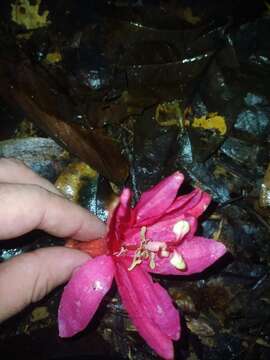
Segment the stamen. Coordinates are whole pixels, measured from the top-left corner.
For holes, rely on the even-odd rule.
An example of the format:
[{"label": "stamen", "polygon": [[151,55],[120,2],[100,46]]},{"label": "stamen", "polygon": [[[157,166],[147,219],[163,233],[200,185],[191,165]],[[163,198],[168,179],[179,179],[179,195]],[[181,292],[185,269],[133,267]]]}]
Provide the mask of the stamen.
[{"label": "stamen", "polygon": [[154,269],[156,265],[155,264],[155,253],[151,252],[150,253],[149,257],[150,255],[150,260],[149,265],[152,270]]},{"label": "stamen", "polygon": [[140,234],[141,238],[141,242],[140,246],[136,251],[133,258],[132,262],[129,268],[128,269],[129,271],[133,270],[136,266],[142,263],[142,258],[147,259],[148,257],[148,252],[144,247],[147,242],[147,240],[145,236],[146,234],[147,229],[144,225],[141,229]]},{"label": "stamen", "polygon": [[142,260],[135,255],[131,264],[129,268],[128,267],[128,271],[130,271],[134,269],[137,265],[141,264]]},{"label": "stamen", "polygon": [[188,222],[184,220],[181,220],[175,224],[173,228],[173,231],[177,237],[178,240],[182,239],[190,230],[190,226]]},{"label": "stamen", "polygon": [[[149,259],[149,265],[152,270],[156,267],[155,260],[155,258],[156,254],[160,252],[161,257],[168,257],[171,253],[167,250],[167,246],[166,242],[160,241],[150,241],[152,240],[146,238],[147,227],[143,226],[140,231],[141,242],[140,245],[135,252],[133,256],[132,262],[129,268],[128,269],[129,271],[133,270],[136,266],[140,264],[145,260]],[[123,253],[122,249],[121,249],[118,255],[118,256],[122,254]]]},{"label": "stamen", "polygon": [[116,256],[120,256],[127,252],[127,249],[125,247],[121,247],[120,251],[116,253],[113,254]]},{"label": "stamen", "polygon": [[153,252],[158,252],[160,250],[166,250],[167,246],[165,242],[157,241],[148,241],[146,245],[145,246],[146,249]]},{"label": "stamen", "polygon": [[146,233],[147,229],[146,226],[143,226],[141,229],[140,233],[141,239],[141,243],[143,244],[147,242],[146,237]]},{"label": "stamen", "polygon": [[170,263],[179,270],[185,270],[186,268],[186,264],[181,254],[175,250],[174,249],[172,258],[170,259]]},{"label": "stamen", "polygon": [[149,255],[149,252],[147,250],[143,250],[141,254],[141,257],[145,259],[148,259]]},{"label": "stamen", "polygon": [[169,251],[165,250],[161,250],[160,254],[162,258],[163,257],[169,257],[170,253]]}]

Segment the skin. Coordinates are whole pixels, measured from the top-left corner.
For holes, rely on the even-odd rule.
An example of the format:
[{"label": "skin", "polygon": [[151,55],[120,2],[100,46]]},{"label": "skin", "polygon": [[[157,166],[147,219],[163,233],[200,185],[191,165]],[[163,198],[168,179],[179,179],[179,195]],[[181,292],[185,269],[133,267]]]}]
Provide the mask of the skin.
[{"label": "skin", "polygon": [[[36,174],[18,160],[1,158],[0,163],[0,241],[14,238],[35,229],[43,230],[55,236],[85,241],[103,236],[106,230],[104,223],[86,210],[64,198],[50,182]],[[89,259],[88,255],[77,250],[61,247],[52,247],[39,249],[29,253],[20,255],[0,264],[0,323],[20,311],[28,305],[41,299],[53,289],[69,280],[73,271]]]}]

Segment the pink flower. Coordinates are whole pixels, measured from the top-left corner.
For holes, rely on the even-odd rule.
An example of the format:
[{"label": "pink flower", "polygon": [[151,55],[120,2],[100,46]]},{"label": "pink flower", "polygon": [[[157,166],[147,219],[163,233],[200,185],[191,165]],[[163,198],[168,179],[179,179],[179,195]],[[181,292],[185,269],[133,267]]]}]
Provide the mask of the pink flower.
[{"label": "pink flower", "polygon": [[[149,273],[181,275],[187,275],[200,272],[212,264],[226,252],[225,246],[219,242],[194,235],[197,227],[197,219],[207,207],[210,201],[210,196],[197,188],[189,194],[177,197],[178,190],[184,178],[181,173],[177,172],[162,181],[151,189],[143,193],[140,200],[134,208],[130,207],[131,193],[129,189],[124,189],[108,223],[108,231],[106,239],[101,240],[101,251],[94,251],[98,256],[88,261],[79,269],[75,272],[64,290],[59,309],[59,332],[61,337],[69,337],[83,330],[91,320],[104,296],[110,288],[113,280],[115,278],[123,304],[139,333],[149,345],[153,349],[164,359],[173,359],[173,340],[178,340],[180,336],[180,324],[179,313],[173,305],[170,297],[164,288],[153,281]],[[86,245],[79,247],[86,249]]]}]

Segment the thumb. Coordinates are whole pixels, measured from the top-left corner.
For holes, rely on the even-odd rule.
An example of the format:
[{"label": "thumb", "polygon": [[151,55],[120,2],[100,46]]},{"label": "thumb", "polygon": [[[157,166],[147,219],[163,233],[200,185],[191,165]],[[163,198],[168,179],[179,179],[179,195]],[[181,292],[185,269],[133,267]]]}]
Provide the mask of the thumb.
[{"label": "thumb", "polygon": [[89,259],[88,255],[77,250],[60,247],[53,247],[40,249],[27,254],[19,255],[1,264],[0,265],[0,322],[15,314],[31,303],[40,300],[54,288],[66,282],[71,276],[73,270],[81,265]]}]

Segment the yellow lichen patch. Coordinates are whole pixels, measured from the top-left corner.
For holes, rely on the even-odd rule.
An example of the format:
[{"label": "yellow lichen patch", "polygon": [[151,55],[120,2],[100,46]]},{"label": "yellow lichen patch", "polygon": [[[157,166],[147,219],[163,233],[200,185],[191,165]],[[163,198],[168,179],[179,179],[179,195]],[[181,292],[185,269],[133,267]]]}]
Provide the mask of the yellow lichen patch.
[{"label": "yellow lichen patch", "polygon": [[195,25],[201,21],[200,17],[196,16],[193,15],[192,10],[190,7],[186,7],[188,8],[184,8],[182,12],[183,13],[182,18],[187,22],[193,25]]},{"label": "yellow lichen patch", "polygon": [[181,127],[183,126],[183,120],[181,107],[179,101],[175,100],[176,101],[166,102],[158,105],[155,112],[155,118],[159,125],[162,126],[171,126],[175,125]]},{"label": "yellow lichen patch", "polygon": [[195,352],[190,351],[190,354],[188,355],[187,360],[199,360],[199,359]]},{"label": "yellow lichen patch", "polygon": [[62,61],[62,56],[60,52],[56,51],[54,52],[48,53],[45,59],[45,62],[52,64],[57,63]]},{"label": "yellow lichen patch", "polygon": [[265,15],[270,15],[270,3],[269,3],[265,1],[264,3],[267,9],[265,12]]},{"label": "yellow lichen patch", "polygon": [[219,165],[217,165],[214,170],[213,173],[215,177],[224,177],[228,175],[228,174],[225,168]]},{"label": "yellow lichen patch", "polygon": [[256,339],[256,344],[258,344],[265,347],[270,348],[270,343],[268,342],[264,339],[260,337]]},{"label": "yellow lichen patch", "polygon": [[212,237],[214,240],[219,241],[220,237],[220,236],[222,232],[224,222],[224,218],[223,220],[222,218],[219,224],[218,229],[213,233]]},{"label": "yellow lichen patch", "polygon": [[30,333],[29,328],[30,328],[29,324],[26,324],[23,329],[22,332],[24,334],[29,335]]},{"label": "yellow lichen patch", "polygon": [[126,111],[127,115],[131,116],[129,115],[139,114],[146,108],[156,103],[156,99],[150,96],[145,93],[139,93],[138,91],[134,91],[130,92],[131,91],[124,90],[121,95],[119,99],[118,104],[121,104],[125,106]]},{"label": "yellow lichen patch", "polygon": [[187,322],[187,326],[191,332],[199,336],[208,337],[216,335],[214,330],[206,321],[206,320],[201,317],[197,318],[199,319],[190,318]]},{"label": "yellow lichen patch", "polygon": [[121,191],[120,190],[120,189],[117,185],[112,182],[110,182],[110,186],[114,194],[119,195]]},{"label": "yellow lichen patch", "polygon": [[48,17],[49,13],[48,9],[41,14],[39,14],[39,8],[42,0],[36,0],[36,3],[32,5],[29,0],[16,0],[15,4],[11,4],[12,9],[11,13],[11,17],[13,21],[19,25],[24,26],[27,30],[31,30],[46,26],[49,24]]},{"label": "yellow lichen patch", "polygon": [[32,31],[28,31],[30,32],[21,33],[16,35],[16,38],[19,40],[29,40],[31,37],[33,33]]},{"label": "yellow lichen patch", "polygon": [[17,129],[15,131],[15,137],[18,138],[24,138],[37,136],[37,130],[34,125],[33,123],[26,119],[24,119],[19,125]]},{"label": "yellow lichen patch", "polygon": [[123,103],[128,104],[130,101],[130,96],[128,91],[126,90],[124,90],[121,95],[121,99]]},{"label": "yellow lichen patch", "polygon": [[221,215],[217,213],[212,213],[214,214],[211,214],[209,218],[212,220],[218,220],[222,219],[222,216]]},{"label": "yellow lichen patch", "polygon": [[78,201],[79,195],[80,190],[84,184],[88,181],[97,177],[98,173],[85,163],[81,162],[75,162],[68,165],[66,169],[60,174],[55,183],[56,188],[62,192],[68,199],[75,202]]},{"label": "yellow lichen patch", "polygon": [[207,115],[205,115],[199,118],[195,117],[192,121],[191,126],[195,128],[201,128],[209,130],[216,130],[220,135],[224,135],[227,131],[227,127],[226,123],[225,118],[221,116],[216,113],[210,113]]},{"label": "yellow lichen patch", "polygon": [[42,306],[35,308],[32,312],[31,317],[31,321],[34,322],[40,321],[45,319],[49,317],[49,313],[47,307],[43,306]]},{"label": "yellow lichen patch", "polygon": [[259,199],[259,206],[263,208],[270,208],[270,163],[269,163],[265,173],[261,187]]}]

